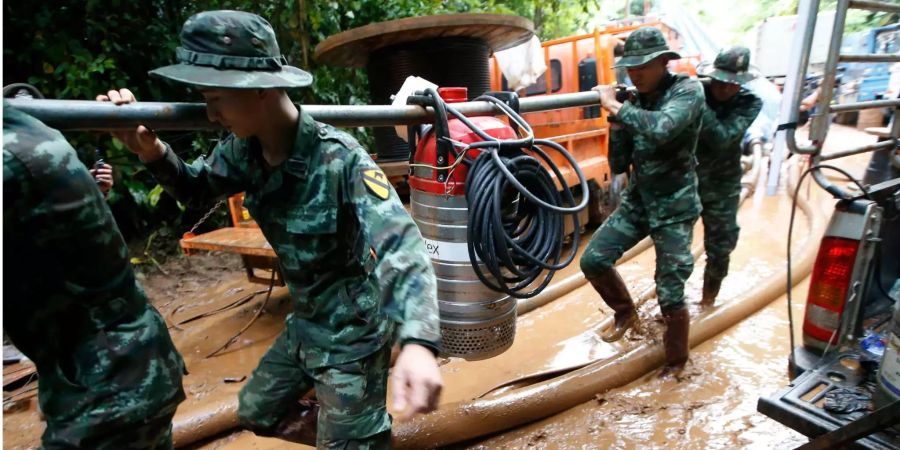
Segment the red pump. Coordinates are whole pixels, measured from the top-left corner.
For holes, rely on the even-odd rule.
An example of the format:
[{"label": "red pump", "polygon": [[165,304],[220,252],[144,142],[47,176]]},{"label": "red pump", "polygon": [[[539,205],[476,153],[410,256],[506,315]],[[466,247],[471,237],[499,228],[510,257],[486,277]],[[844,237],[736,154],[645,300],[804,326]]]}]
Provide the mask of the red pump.
[{"label": "red pump", "polygon": [[[458,196],[465,196],[465,182],[468,172],[466,165],[458,162],[455,153],[451,152],[442,160],[439,155],[435,130],[433,126],[428,133],[418,142],[413,160],[413,164],[451,168],[444,171],[431,169],[413,170],[409,179],[410,188],[435,194]],[[517,138],[515,131],[502,120],[491,116],[478,116],[467,118],[474,124],[490,136],[503,140]],[[483,141],[484,140],[457,118],[451,117],[448,121],[449,137],[454,141],[466,144]],[[438,88],[438,93],[445,102],[449,104],[467,101],[467,89],[463,87]],[[481,151],[472,149],[467,153],[470,158],[476,158]]]}]

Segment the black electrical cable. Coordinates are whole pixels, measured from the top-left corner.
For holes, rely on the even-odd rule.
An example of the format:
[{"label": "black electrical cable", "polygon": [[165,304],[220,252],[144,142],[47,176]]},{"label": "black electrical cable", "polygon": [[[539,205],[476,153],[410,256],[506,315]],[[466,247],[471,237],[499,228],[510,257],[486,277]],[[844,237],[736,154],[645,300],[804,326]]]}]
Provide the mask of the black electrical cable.
[{"label": "black electrical cable", "polygon": [[[533,131],[526,121],[505,103],[493,97],[483,95],[475,100],[493,102],[526,136],[515,139],[500,139],[490,136],[450,105],[444,104],[435,90],[426,90],[422,96],[413,96],[410,103],[434,105],[437,118],[434,131],[441,131],[442,109],[463,123],[484,141],[470,143],[463,151],[453,153],[458,158],[468,158],[469,150],[480,150],[479,156],[463,161],[469,166],[465,190],[469,214],[467,232],[468,249],[471,263],[477,276],[488,287],[516,298],[531,298],[548,286],[555,272],[571,264],[575,257],[579,242],[580,221],[577,214],[587,206],[587,181],[576,160],[561,145],[548,140],[534,139]],[[576,173],[583,198],[578,205],[559,167],[542,147],[561,153]],[[566,236],[565,215],[571,215],[574,228],[571,251],[564,257],[563,246]],[[450,129],[443,123],[443,129]],[[537,281],[537,286],[529,289]]]}]

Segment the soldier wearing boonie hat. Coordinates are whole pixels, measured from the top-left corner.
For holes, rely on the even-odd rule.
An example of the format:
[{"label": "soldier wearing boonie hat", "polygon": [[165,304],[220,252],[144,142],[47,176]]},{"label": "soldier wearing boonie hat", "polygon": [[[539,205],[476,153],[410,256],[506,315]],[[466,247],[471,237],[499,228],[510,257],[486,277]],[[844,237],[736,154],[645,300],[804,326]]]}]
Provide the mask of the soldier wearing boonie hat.
[{"label": "soldier wearing boonie hat", "polygon": [[181,34],[182,46],[176,48],[177,64],[161,67],[149,72],[151,75],[198,87],[241,89],[297,88],[312,85],[312,75],[296,67],[290,66],[280,51],[270,24],[260,16],[237,11],[212,11],[197,14],[191,17],[184,23]]},{"label": "soldier wearing boonie hat", "polygon": [[681,59],[680,54],[670,49],[663,35],[657,28],[649,27],[645,27],[634,31],[626,40],[623,56],[616,62],[613,67],[635,67],[642,66],[658,58],[664,58],[666,62],[671,59]]},{"label": "soldier wearing boonie hat", "polygon": [[704,246],[706,257],[701,305],[708,308],[714,304],[723,280],[727,274],[731,253],[737,245],[739,230],[736,218],[740,195],[742,170],[740,159],[743,136],[761,110],[763,101],[741,85],[756,78],[757,74],[750,68],[750,50],[740,45],[720,51],[712,64],[700,65],[697,75],[711,79],[704,83],[706,101],[703,110],[703,124],[697,146],[698,169],[698,190],[702,206],[702,217],[704,229]]},{"label": "soldier wearing boonie hat", "polygon": [[700,125],[699,121],[703,100],[701,83],[686,76],[668,73],[667,61],[681,57],[669,48],[661,32],[657,28],[645,27],[635,31],[626,39],[623,55],[614,67],[624,67],[639,93],[634,99],[618,102],[612,86],[597,86],[603,108],[619,120],[610,135],[609,160],[613,173],[622,174],[632,169],[628,185],[622,194],[622,202],[592,238],[581,259],[581,269],[605,302],[615,313],[615,323],[601,338],[609,342],[621,339],[629,328],[637,325],[637,313],[629,291],[614,267],[621,255],[648,235],[652,238],[657,254],[655,278],[659,303],[666,326],[663,338],[666,354],[666,364],[661,375],[678,375],[688,360],[689,315],[684,303],[684,284],[694,267],[690,249],[693,225],[699,215],[700,204],[697,196],[694,152]]},{"label": "soldier wearing boonie hat", "polygon": [[[213,11],[196,14],[185,22],[176,55],[179,63],[154,70],[150,74],[197,87],[206,98],[208,116],[233,132],[216,146],[210,157],[188,165],[143,125],[134,132],[114,133],[142,160],[164,188],[181,201],[206,202],[244,191],[245,204],[279,258],[279,267],[295,306],[284,327],[239,394],[239,417],[242,424],[258,434],[330,448],[387,448],[390,444],[391,419],[386,410],[386,386],[392,345],[396,342],[402,347],[392,374],[394,409],[408,415],[435,409],[442,384],[435,358],[440,342],[435,276],[421,235],[385,176],[362,146],[348,134],[316,121],[292,102],[283,89],[310,86],[311,74],[286,64],[269,23],[257,15],[235,11]],[[132,92],[122,89],[97,97],[120,104],[135,102]],[[299,400],[314,387],[318,404]]]}]

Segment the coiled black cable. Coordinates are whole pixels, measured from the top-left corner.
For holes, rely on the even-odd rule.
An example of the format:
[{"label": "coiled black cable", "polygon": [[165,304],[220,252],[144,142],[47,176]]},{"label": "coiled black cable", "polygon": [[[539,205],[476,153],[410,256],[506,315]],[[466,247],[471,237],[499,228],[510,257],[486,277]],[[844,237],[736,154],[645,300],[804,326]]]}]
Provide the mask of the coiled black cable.
[{"label": "coiled black cable", "polygon": [[[578,213],[586,207],[588,200],[587,181],[576,161],[562,146],[550,140],[534,139],[533,131],[526,121],[502,101],[490,96],[481,96],[474,100],[494,103],[526,136],[521,138],[501,140],[487,134],[450,105],[444,104],[435,90],[427,90],[424,94],[435,107],[440,121],[445,111],[459,120],[484,140],[469,145],[455,156],[466,158],[470,149],[481,150],[478,157],[463,162],[469,166],[465,192],[468,206],[467,240],[470,260],[477,276],[488,287],[516,298],[531,298],[548,286],[555,272],[571,264],[578,249],[580,225]],[[583,198],[578,205],[558,166],[542,147],[547,147],[563,155],[577,174]],[[571,215],[574,231],[571,251],[564,258],[563,246],[566,235],[565,215]],[[435,130],[449,130],[447,124],[435,124]],[[553,172],[556,182],[542,162]],[[530,288],[542,276],[536,287]]]}]

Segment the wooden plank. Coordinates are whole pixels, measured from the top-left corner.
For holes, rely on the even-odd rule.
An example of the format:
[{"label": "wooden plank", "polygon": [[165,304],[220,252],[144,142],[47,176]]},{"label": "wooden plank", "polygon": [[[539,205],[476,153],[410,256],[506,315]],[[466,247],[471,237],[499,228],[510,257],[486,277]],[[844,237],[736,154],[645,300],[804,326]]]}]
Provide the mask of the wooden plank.
[{"label": "wooden plank", "polygon": [[183,249],[194,250],[221,251],[246,255],[265,256],[275,258],[275,252],[264,237],[260,229],[256,228],[239,228],[229,227],[216,230],[187,239],[182,239],[180,243]]},{"label": "wooden plank", "polygon": [[[33,379],[37,379],[36,367],[32,362],[28,361],[4,366],[3,371],[3,383],[4,389],[8,386],[15,384],[24,379],[28,378]],[[25,382],[27,383],[31,380]]]}]

